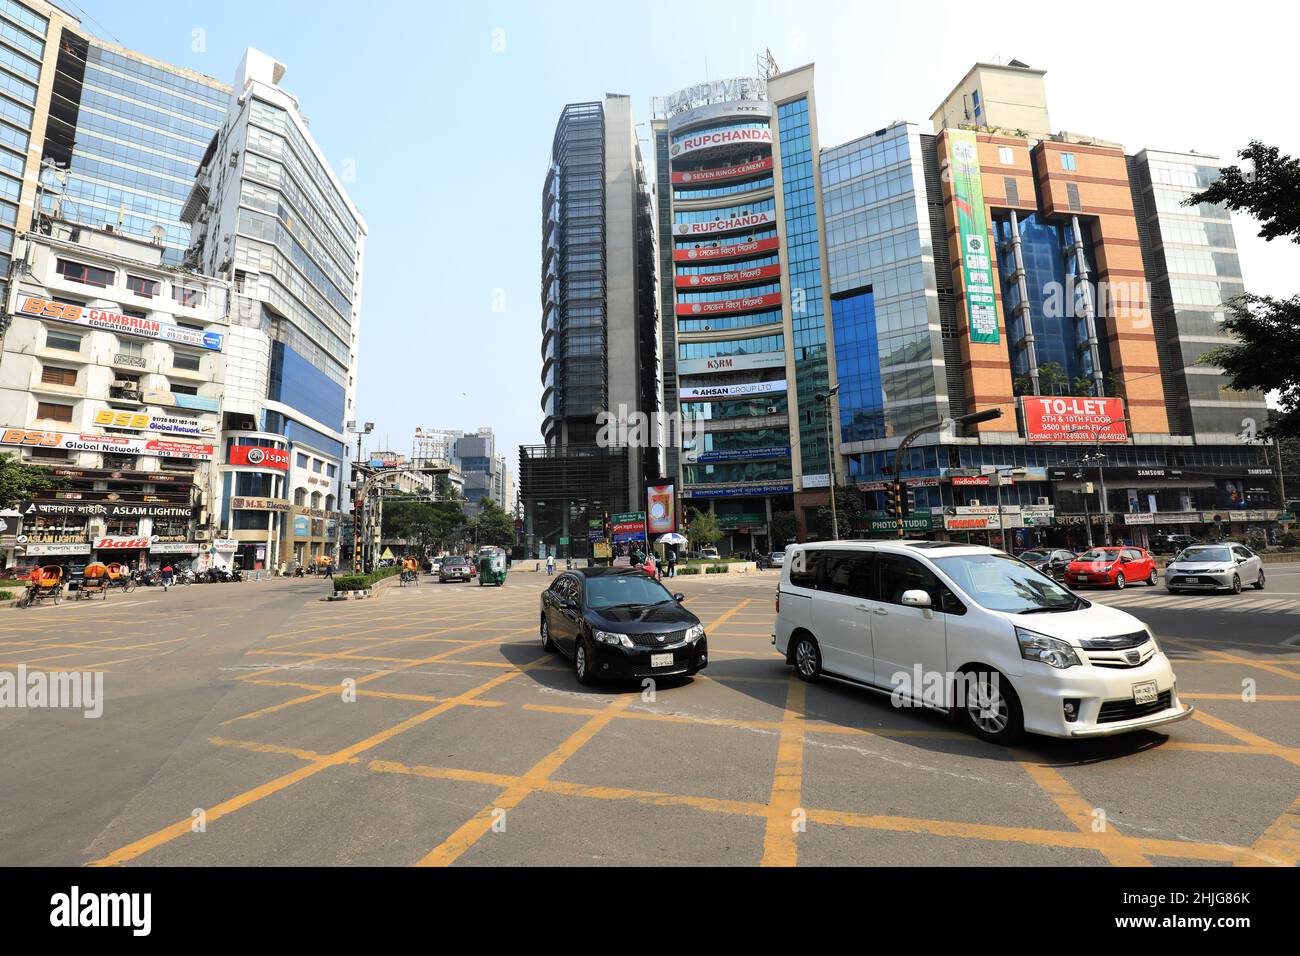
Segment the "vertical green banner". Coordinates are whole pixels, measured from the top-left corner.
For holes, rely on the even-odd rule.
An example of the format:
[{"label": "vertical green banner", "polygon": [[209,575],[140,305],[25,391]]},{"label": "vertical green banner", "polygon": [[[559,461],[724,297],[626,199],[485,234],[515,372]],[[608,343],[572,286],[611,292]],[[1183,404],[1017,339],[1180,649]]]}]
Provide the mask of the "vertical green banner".
[{"label": "vertical green banner", "polygon": [[970,342],[996,345],[999,341],[998,318],[992,272],[991,255],[979,162],[976,134],[968,130],[948,129],[949,170],[952,180],[954,206],[956,210],[969,328]]}]

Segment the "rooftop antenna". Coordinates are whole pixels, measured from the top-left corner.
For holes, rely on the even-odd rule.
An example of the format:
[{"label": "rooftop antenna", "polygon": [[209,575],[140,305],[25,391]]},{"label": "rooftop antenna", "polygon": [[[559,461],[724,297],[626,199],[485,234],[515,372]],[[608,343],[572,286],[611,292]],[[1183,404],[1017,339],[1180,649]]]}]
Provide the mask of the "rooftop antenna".
[{"label": "rooftop antenna", "polygon": [[766,81],[779,74],[780,70],[769,48],[765,48],[763,52],[757,55],[757,67],[759,75]]}]

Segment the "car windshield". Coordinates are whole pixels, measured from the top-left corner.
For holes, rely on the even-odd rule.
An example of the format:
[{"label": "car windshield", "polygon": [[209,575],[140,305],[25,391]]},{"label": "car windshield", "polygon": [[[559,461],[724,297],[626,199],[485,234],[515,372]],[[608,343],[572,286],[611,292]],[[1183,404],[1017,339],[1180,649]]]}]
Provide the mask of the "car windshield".
[{"label": "car windshield", "polygon": [[453,557],[445,560],[445,564],[452,566],[464,565],[469,563],[465,558]]},{"label": "car windshield", "polygon": [[1105,562],[1113,560],[1119,555],[1119,550],[1094,549],[1090,549],[1079,555],[1075,560],[1081,562]]},{"label": "car windshield", "polygon": [[1183,550],[1177,557],[1176,561],[1199,562],[1229,562],[1233,560],[1230,549],[1222,547],[1193,547]]},{"label": "car windshield", "polygon": [[1030,568],[1008,555],[998,554],[976,554],[936,558],[935,563],[972,599],[987,609],[1020,614],[1077,610],[1090,605],[1042,573]]},{"label": "car windshield", "polygon": [[1047,558],[1047,552],[1035,551],[1032,550],[1024,552],[1019,555],[1020,560],[1028,562],[1039,560],[1043,560]]},{"label": "car windshield", "polygon": [[640,606],[664,603],[673,599],[663,586],[644,574],[591,575],[586,580],[587,606],[594,609],[604,609],[623,606]]}]

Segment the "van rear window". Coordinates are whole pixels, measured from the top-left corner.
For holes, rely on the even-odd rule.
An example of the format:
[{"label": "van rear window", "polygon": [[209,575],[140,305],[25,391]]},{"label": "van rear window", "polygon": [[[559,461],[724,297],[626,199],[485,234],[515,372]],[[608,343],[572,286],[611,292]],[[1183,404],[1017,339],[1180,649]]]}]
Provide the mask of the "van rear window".
[{"label": "van rear window", "polygon": [[823,553],[818,550],[802,549],[795,552],[789,562],[790,576],[790,585],[812,589],[816,587],[817,567]]}]

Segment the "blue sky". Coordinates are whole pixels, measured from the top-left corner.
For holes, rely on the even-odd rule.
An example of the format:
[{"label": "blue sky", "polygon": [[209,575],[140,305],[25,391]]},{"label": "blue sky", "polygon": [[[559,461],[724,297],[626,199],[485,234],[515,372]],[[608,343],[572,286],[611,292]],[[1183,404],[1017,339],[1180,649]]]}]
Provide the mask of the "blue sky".
[{"label": "blue sky", "polygon": [[[539,271],[540,193],[556,118],[564,103],[629,93],[640,120],[648,120],[648,99],[709,78],[753,74],[756,54],[768,47],[783,68],[816,61],[821,143],[832,146],[903,118],[928,126],[929,114],[974,61],[1014,57],[1045,70],[1052,125],[1141,148],[1194,149],[1224,158],[1254,136],[1300,153],[1300,125],[1281,109],[1290,78],[1292,30],[1274,29],[1283,5],[1237,1],[1225,23],[1222,4],[1184,2],[1177,6],[1093,1],[1082,18],[1071,4],[800,2],[615,4],[611,3],[305,2],[298,0],[130,0],[64,0],[91,33],[229,82],[246,45],[258,47],[288,66],[282,85],[299,97],[314,135],[336,170],[355,162],[351,195],[370,225],[364,278],[358,417],[378,425],[367,447],[409,452],[414,427],[494,428],[514,471],[518,445],[540,442]],[[1296,246],[1257,241],[1249,220],[1236,223],[1246,281],[1251,290],[1282,295],[1298,292]]]}]

